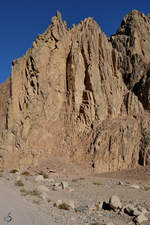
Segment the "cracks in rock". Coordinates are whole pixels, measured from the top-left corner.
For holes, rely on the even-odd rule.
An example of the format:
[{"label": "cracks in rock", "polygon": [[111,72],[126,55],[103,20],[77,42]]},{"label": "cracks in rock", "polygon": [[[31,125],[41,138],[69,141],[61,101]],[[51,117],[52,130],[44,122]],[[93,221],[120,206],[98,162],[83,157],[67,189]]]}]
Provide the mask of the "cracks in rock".
[{"label": "cracks in rock", "polygon": [[112,139],[112,136],[110,136],[109,140],[108,151],[111,152]]},{"label": "cracks in rock", "polygon": [[31,55],[30,57],[31,67],[32,71],[36,71],[34,72],[39,73],[38,69],[36,68],[36,64],[33,57]]},{"label": "cracks in rock", "polygon": [[112,61],[114,70],[114,74],[116,74],[116,54],[114,49],[112,49]]},{"label": "cracks in rock", "polygon": [[[85,90],[83,91],[82,100],[82,104],[80,106],[79,114],[83,116],[85,123],[90,124],[92,121],[91,114],[92,116],[92,109],[94,106],[94,100],[92,84],[90,78],[89,69],[90,63],[88,63],[87,57],[86,57],[83,46],[82,45],[81,52],[84,62],[85,71],[84,84]],[[88,52],[90,55],[89,50],[89,46],[88,48]],[[88,111],[90,112],[87,112]]]},{"label": "cracks in rock", "polygon": [[[52,31],[51,34],[51,35],[55,42],[56,43],[58,43],[59,40],[57,39],[53,33]],[[55,43],[55,48],[56,50],[57,46]]]},{"label": "cracks in rock", "polygon": [[124,102],[127,114],[129,113],[128,110],[128,103],[129,95],[129,91],[125,94],[124,98]]},{"label": "cracks in rock", "polygon": [[141,132],[142,136],[141,141],[139,153],[139,159],[138,161],[139,165],[145,166],[147,163],[146,164],[147,155],[149,152],[149,148],[148,148],[150,145],[150,138],[149,133],[142,127],[142,123],[141,125]]},{"label": "cracks in rock", "polygon": [[86,68],[85,73],[85,77],[84,81],[85,89],[92,92],[92,84],[91,83],[89,74],[88,70],[89,64]]},{"label": "cracks in rock", "polygon": [[[110,40],[112,44],[113,49],[116,49],[118,53],[119,52],[121,56],[120,57],[121,63],[120,61],[119,69],[122,75],[123,80],[125,84],[129,91],[132,91],[138,98],[139,102],[141,102],[144,108],[144,109],[148,110],[150,109],[149,98],[148,100],[149,93],[150,81],[148,80],[150,75],[150,65],[147,65],[143,58],[143,52],[140,53],[134,52],[135,38],[134,34],[131,33],[133,32],[127,32],[128,37],[127,39],[124,35],[125,30],[120,36],[117,34],[113,36]],[[126,107],[127,105],[127,98],[126,100]],[[142,73],[140,72],[143,71]]]},{"label": "cracks in rock", "polygon": [[39,72],[37,68],[36,69],[36,64],[32,56],[30,56],[29,59],[26,64],[25,73],[27,81],[30,83],[30,87],[32,88],[34,94],[40,95],[39,94],[39,89],[38,74]]},{"label": "cracks in rock", "polygon": [[68,72],[69,68],[70,61],[71,49],[67,57],[66,62],[66,96],[69,96],[69,70]]},{"label": "cracks in rock", "polygon": [[[84,49],[82,46],[81,53],[84,61],[85,71],[85,79],[84,80],[85,90],[91,91],[92,93],[92,85],[90,79],[89,70],[88,72],[90,64],[90,62],[89,64],[85,54]],[[88,52],[90,56],[89,44],[88,45]]]},{"label": "cracks in rock", "polygon": [[6,116],[6,122],[5,129],[8,130],[8,116],[9,118],[8,114],[8,110],[7,109]]},{"label": "cracks in rock", "polygon": [[66,64],[66,90],[67,104],[72,107],[72,110],[75,111],[75,86],[74,88],[75,83],[75,79],[72,74],[72,60],[71,56],[72,58],[71,51],[73,49],[70,49],[70,51],[67,57]]}]

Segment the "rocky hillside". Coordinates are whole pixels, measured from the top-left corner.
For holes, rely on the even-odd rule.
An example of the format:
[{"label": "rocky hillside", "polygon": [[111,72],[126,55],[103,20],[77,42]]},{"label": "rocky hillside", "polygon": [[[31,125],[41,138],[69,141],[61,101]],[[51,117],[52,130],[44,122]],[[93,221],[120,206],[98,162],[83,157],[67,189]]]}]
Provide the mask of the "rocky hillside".
[{"label": "rocky hillside", "polygon": [[116,33],[109,38],[107,38],[98,25],[92,18],[87,18],[71,29],[68,29],[59,12],[52,19],[52,23],[43,34],[38,35],[33,43],[33,47],[27,51],[24,57],[14,60],[12,64],[12,69],[10,83],[8,81],[0,86],[0,129],[1,133],[0,142],[0,163],[1,167],[20,167],[35,166],[40,162],[44,161],[52,157],[64,157],[68,160],[83,165],[97,172],[112,171],[135,167],[139,164],[144,165],[150,163],[150,122],[149,118],[150,98],[150,18],[135,10],[126,15]]}]

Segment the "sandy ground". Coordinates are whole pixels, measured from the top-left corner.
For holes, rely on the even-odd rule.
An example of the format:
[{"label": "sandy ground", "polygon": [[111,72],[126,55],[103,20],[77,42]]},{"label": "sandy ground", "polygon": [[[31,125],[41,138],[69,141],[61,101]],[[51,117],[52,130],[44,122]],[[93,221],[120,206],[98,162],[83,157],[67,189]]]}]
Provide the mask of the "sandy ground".
[{"label": "sandy ground", "polygon": [[30,204],[30,203],[25,200],[5,182],[0,180],[0,224],[2,225],[6,224],[17,225],[45,225],[50,224],[48,218],[46,218],[44,214],[41,213],[43,212],[37,212],[39,211]]},{"label": "sandy ground", "polygon": [[[112,210],[96,210],[94,207],[99,201],[107,203],[112,195],[116,195],[120,198],[122,205],[132,204],[143,207],[147,210],[147,215],[148,221],[141,223],[144,225],[150,225],[150,167],[141,167],[133,170],[128,170],[120,172],[100,174],[95,174],[89,175],[81,171],[75,171],[75,173],[64,170],[65,171],[55,169],[54,173],[48,169],[47,170],[43,168],[43,174],[47,176],[42,181],[36,181],[37,175],[42,172],[30,170],[28,175],[22,175],[23,170],[16,173],[12,173],[9,171],[0,171],[0,225],[8,224],[23,225],[78,225],[101,225],[109,223],[107,222],[112,222],[116,225],[134,225],[133,218],[127,214],[115,212]],[[76,210],[63,210],[53,206],[59,200],[67,201],[70,200],[74,202]],[[54,185],[62,182],[63,180],[67,183],[68,187],[64,189],[60,188],[54,188]],[[39,188],[44,189],[39,192],[34,194],[34,190],[39,190]],[[18,185],[17,180],[22,180],[22,186]],[[137,185],[135,187],[131,185]]]}]

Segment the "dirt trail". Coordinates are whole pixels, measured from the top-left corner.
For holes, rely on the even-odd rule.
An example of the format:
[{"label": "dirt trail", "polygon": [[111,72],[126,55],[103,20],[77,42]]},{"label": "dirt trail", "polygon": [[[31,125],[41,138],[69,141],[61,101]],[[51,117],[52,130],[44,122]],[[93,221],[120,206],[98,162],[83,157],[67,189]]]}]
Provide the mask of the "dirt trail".
[{"label": "dirt trail", "polygon": [[0,180],[0,225],[6,225],[4,224],[15,225],[45,225],[50,224],[50,223],[44,214],[40,213],[30,205],[30,203],[25,200],[16,192],[11,188],[9,186],[7,183]]}]

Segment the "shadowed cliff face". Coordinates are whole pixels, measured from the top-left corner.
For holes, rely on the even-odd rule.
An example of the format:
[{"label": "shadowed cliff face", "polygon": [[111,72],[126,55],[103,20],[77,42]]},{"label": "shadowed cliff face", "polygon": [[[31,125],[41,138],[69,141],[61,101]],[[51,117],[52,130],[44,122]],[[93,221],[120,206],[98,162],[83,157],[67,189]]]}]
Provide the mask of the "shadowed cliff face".
[{"label": "shadowed cliff face", "polygon": [[112,45],[118,52],[120,56],[118,60],[120,66],[120,70],[122,74],[124,81],[127,86],[129,90],[133,91],[140,101],[145,109],[150,109],[149,89],[150,83],[150,44],[149,46],[150,40],[150,17],[145,16],[144,14],[134,10],[126,15],[122,22],[120,27],[118,29],[117,33],[110,38]]},{"label": "shadowed cliff face", "polygon": [[[100,29],[97,23],[91,18],[86,19],[76,26],[69,30],[63,21],[59,12],[52,19],[52,23],[44,33],[37,36],[31,49],[29,49],[24,57],[13,61],[10,83],[9,89],[8,81],[0,86],[0,102],[1,106],[0,113],[0,118],[2,122],[0,126],[1,135],[0,144],[1,167],[17,167],[36,166],[39,162],[47,159],[53,156],[64,156],[68,159],[83,164],[92,169],[98,172],[111,171],[127,168],[134,167],[141,164],[149,163],[149,108],[149,95],[150,53],[149,49],[150,43],[150,19],[146,16],[134,10],[127,15],[123,20],[121,25],[116,34],[107,39],[105,35]],[[4,98],[3,91],[5,88],[7,93]]]},{"label": "shadowed cliff face", "polygon": [[10,95],[10,78],[9,78],[4,82],[6,83],[1,84],[0,87],[0,131],[4,130],[5,129],[6,129],[7,112],[8,104],[8,99]]}]

